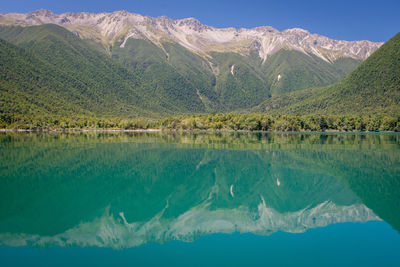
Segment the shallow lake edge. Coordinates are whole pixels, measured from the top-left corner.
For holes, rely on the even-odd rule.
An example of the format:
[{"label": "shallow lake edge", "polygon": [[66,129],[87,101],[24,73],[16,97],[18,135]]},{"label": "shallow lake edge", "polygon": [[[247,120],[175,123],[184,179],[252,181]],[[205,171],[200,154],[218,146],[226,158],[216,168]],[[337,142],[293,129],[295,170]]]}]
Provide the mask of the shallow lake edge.
[{"label": "shallow lake edge", "polygon": [[89,129],[72,128],[64,129],[57,128],[25,129],[20,129],[16,128],[10,129],[6,129],[2,128],[4,129],[0,129],[0,133],[14,132],[18,132],[22,133],[25,132],[48,133],[66,133],[70,132],[83,133],[89,132],[120,133],[162,133],[160,132],[169,133],[231,133],[236,133],[234,132],[243,133],[330,133],[347,134],[351,133],[358,134],[366,134],[383,133],[400,134],[400,132],[394,131],[347,131],[331,130],[329,129],[322,131],[321,130],[317,131],[307,130],[309,131],[299,130],[294,131],[292,130],[285,131],[269,130],[265,131],[261,130],[234,130],[224,129],[220,130],[212,129],[207,129],[203,130],[199,129],[191,130],[175,129],[115,129],[111,128],[95,129],[97,128]]}]

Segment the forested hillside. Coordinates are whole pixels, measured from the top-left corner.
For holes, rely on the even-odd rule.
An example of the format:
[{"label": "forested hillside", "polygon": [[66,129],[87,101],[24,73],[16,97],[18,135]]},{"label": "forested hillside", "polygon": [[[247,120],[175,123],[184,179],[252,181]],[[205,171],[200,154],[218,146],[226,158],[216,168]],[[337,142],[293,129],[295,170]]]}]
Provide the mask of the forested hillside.
[{"label": "forested hillside", "polygon": [[[339,60],[332,64],[314,56],[306,56],[299,52],[282,50],[263,63],[254,52],[247,55],[236,53],[212,52],[212,58],[206,58],[190,51],[175,42],[165,42],[158,46],[149,41],[136,39],[128,39],[123,46],[117,42],[107,50],[100,44],[92,40],[84,39],[62,27],[52,24],[26,27],[16,26],[0,26],[2,75],[1,82],[1,113],[5,116],[56,116],[67,115],[71,116],[86,115],[101,117],[153,117],[177,114],[223,112],[252,108],[271,96],[281,94],[287,91],[303,89],[309,86],[333,83],[360,62],[354,59],[346,59],[347,64],[341,64]],[[277,80],[278,75],[283,78]]]},{"label": "forested hillside", "polygon": [[321,88],[313,88],[270,98],[253,111],[260,111],[271,113],[310,114],[384,114],[396,116],[400,116],[400,32],[367,59],[355,70],[345,77],[344,79],[333,85]]},{"label": "forested hillside", "polygon": [[[252,112],[268,114],[324,114],[333,120],[326,129],[374,130],[397,129],[397,118],[400,113],[400,34],[398,34],[374,53],[358,67],[360,60],[344,57],[328,62],[316,56],[288,49],[282,49],[263,61],[254,50],[248,54],[229,52],[212,52],[210,57],[195,53],[174,42],[163,42],[158,45],[143,39],[129,39],[125,42],[117,41],[106,49],[99,43],[90,39],[83,39],[77,34],[55,24],[47,24],[38,26],[0,26],[0,115],[2,127],[27,127],[31,128],[50,127],[96,127],[147,128],[151,126],[184,129],[239,129],[262,130],[263,119],[258,120],[257,126],[245,122],[239,127],[236,121],[231,125],[224,125],[224,120],[208,126],[186,125],[193,114],[240,112],[245,113]],[[274,117],[274,123],[271,129],[292,129],[309,130],[325,129],[318,118],[310,120],[301,118],[296,122],[290,117]],[[165,124],[157,118],[184,115],[173,124]],[[342,123],[329,115],[349,115],[352,120]],[[324,87],[307,87],[332,84],[354,68],[357,68],[338,83]],[[371,119],[351,117],[360,115],[371,115],[379,121],[374,125]],[[140,122],[139,117],[156,119],[149,123]],[[321,125],[307,127],[308,123]],[[390,116],[385,120],[381,115]]]}]

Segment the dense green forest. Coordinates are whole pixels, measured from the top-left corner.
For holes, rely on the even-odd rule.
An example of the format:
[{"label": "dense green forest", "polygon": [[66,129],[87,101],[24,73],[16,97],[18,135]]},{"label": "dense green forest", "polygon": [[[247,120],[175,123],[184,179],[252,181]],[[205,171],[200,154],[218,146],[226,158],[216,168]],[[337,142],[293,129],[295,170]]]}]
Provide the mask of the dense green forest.
[{"label": "dense green forest", "polygon": [[[112,59],[98,48],[95,43],[82,40],[60,26],[48,25],[29,27],[2,27],[0,36],[8,39],[1,41],[0,47],[1,77],[1,94],[0,101],[6,102],[2,105],[2,113],[13,113],[29,115],[42,114],[55,114],[59,115],[74,114],[82,115],[87,114],[102,116],[123,116],[127,117],[142,116],[153,116],[160,113],[189,112],[199,112],[204,111],[195,104],[196,98],[191,99],[191,95],[185,95],[183,88],[187,87],[182,79],[170,77],[167,70],[159,74],[162,79],[163,83],[154,83],[151,78],[145,79],[144,69],[138,68],[127,68],[122,64]],[[154,94],[155,90],[168,92],[169,96],[162,94]],[[186,99],[180,99],[180,95],[185,96]]]},{"label": "dense green forest", "polygon": [[155,119],[139,118],[127,119],[115,117],[116,118],[98,118],[91,116],[85,116],[71,118],[67,116],[63,117],[50,116],[32,117],[23,116],[7,117],[3,115],[0,118],[0,128],[41,130],[42,129],[58,130],[77,129],[105,129],[138,130],[154,129],[184,131],[209,130],[218,131],[223,130],[268,131],[366,131],[393,131],[400,132],[400,116],[395,117],[387,116],[375,116],[367,115],[363,116],[341,115],[277,115],[255,114],[239,114],[235,113],[221,114],[213,114],[185,115]]}]

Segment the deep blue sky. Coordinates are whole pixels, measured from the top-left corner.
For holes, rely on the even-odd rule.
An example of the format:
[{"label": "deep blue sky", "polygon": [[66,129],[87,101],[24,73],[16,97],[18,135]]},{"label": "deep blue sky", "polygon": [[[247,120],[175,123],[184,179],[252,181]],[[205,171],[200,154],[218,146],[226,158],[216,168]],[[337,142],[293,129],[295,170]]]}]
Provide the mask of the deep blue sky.
[{"label": "deep blue sky", "polygon": [[327,0],[308,0],[287,1],[277,0],[272,1],[266,0],[230,0],[198,0],[194,1],[184,0],[124,0],[99,0],[95,1],[69,0],[60,1],[56,0],[12,0],[3,2],[0,6],[0,12],[27,12],[43,8],[51,10],[55,13],[84,11],[91,12],[99,12],[121,10],[126,10],[132,12],[155,17],[165,15],[174,19],[189,17],[195,17],[204,24],[219,27],[226,27],[247,28],[266,25],[272,26],[280,30],[297,27],[336,39],[355,40],[386,41],[400,30],[400,0],[361,1],[357,0]]}]

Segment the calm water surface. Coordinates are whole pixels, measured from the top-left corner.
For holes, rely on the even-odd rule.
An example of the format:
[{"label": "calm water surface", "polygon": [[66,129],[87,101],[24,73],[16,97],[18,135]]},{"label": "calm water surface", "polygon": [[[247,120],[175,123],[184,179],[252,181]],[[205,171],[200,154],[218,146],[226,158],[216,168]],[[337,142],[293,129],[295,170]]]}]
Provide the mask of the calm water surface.
[{"label": "calm water surface", "polygon": [[257,265],[336,266],[400,266],[400,134],[375,134],[225,133],[221,134],[95,133],[46,134],[28,133],[0,133],[0,265],[59,266],[83,265],[176,266],[253,266]]}]

